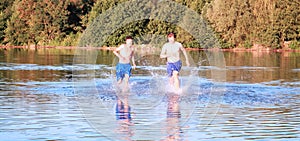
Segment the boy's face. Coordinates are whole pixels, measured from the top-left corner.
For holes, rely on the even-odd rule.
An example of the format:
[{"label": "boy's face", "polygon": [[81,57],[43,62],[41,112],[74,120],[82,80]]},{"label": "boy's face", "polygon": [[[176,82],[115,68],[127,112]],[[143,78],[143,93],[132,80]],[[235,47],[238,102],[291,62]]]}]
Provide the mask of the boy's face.
[{"label": "boy's face", "polygon": [[174,36],[169,36],[168,38],[169,42],[174,42],[175,40]]},{"label": "boy's face", "polygon": [[132,39],[127,39],[126,42],[127,45],[132,45],[133,41]]}]

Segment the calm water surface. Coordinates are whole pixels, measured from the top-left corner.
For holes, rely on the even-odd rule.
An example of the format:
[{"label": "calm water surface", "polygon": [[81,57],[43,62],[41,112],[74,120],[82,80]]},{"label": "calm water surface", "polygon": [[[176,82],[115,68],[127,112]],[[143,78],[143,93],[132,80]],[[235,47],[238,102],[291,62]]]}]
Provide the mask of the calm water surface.
[{"label": "calm water surface", "polygon": [[[0,49],[0,140],[150,140],[283,140],[300,140],[300,53],[289,52],[285,53],[214,52],[196,51],[189,51],[190,58],[193,62],[191,67],[183,66],[180,80],[183,88],[183,94],[179,95],[166,91],[167,79],[165,75],[165,61],[158,58],[158,52],[147,53],[147,51],[136,53],[137,69],[132,71],[132,76],[130,80],[130,92],[121,94],[115,84],[115,65],[117,61],[111,51],[91,50],[80,50],[80,55],[73,57],[77,50],[67,49],[41,49],[37,50],[17,49]],[[97,55],[89,61],[82,61],[91,54]],[[212,58],[220,58],[217,62],[214,66]]]}]

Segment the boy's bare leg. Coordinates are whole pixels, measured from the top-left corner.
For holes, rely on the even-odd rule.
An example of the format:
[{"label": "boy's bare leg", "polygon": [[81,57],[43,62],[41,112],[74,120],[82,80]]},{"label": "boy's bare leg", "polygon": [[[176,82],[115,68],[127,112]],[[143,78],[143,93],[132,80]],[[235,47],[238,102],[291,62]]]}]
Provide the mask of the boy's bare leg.
[{"label": "boy's bare leg", "polygon": [[128,82],[129,84],[129,75],[127,74],[125,74],[124,80],[124,84],[122,90],[123,88],[123,92],[124,92],[128,91],[129,87],[128,89],[129,85]]},{"label": "boy's bare leg", "polygon": [[173,76],[169,78],[169,84],[172,86],[174,86],[174,80]]},{"label": "boy's bare leg", "polygon": [[122,79],[119,79],[117,82],[117,91],[123,90],[122,89]]},{"label": "boy's bare leg", "polygon": [[122,83],[122,79],[121,79],[116,82],[120,85]]},{"label": "boy's bare leg", "polygon": [[180,84],[178,76],[178,72],[177,71],[173,71],[173,75],[172,75],[174,83],[175,90],[178,90],[180,86]]}]

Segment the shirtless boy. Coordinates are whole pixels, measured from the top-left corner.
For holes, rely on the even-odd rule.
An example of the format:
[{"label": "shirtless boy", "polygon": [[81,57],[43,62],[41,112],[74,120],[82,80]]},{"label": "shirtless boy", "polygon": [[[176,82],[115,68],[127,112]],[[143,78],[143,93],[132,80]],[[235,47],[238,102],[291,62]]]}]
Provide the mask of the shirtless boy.
[{"label": "shirtless boy", "polygon": [[118,83],[119,84],[121,84],[124,79],[125,83],[125,87],[126,89],[128,88],[128,84],[129,78],[131,75],[131,71],[132,67],[130,63],[130,59],[131,60],[133,65],[133,69],[135,69],[136,66],[134,58],[134,52],[133,39],[131,36],[127,36],[126,39],[126,44],[123,44],[121,45],[112,52],[119,58],[119,61],[116,67],[116,75]]}]

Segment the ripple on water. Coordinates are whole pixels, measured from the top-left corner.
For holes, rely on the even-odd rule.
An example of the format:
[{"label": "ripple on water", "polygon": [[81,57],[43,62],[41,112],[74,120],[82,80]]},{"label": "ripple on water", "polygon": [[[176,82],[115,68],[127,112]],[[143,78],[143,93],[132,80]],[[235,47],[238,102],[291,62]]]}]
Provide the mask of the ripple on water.
[{"label": "ripple on water", "polygon": [[[186,109],[191,108],[195,108],[193,114],[187,124],[172,125],[174,129],[180,128],[181,134],[185,137],[193,139],[199,139],[218,140],[223,138],[242,140],[246,139],[253,140],[260,139],[264,140],[275,139],[295,139],[299,138],[299,114],[300,116],[299,88],[278,86],[272,86],[261,84],[239,84],[225,83],[218,86],[212,82],[205,79],[200,79],[197,83],[191,86],[199,88],[196,98],[185,99],[184,103],[198,101],[195,103],[190,103],[186,105],[197,104],[197,107],[186,107]],[[4,90],[0,95],[0,106],[1,110],[0,117],[1,125],[0,130],[1,132],[0,137],[18,140],[27,139],[47,140],[51,139],[62,140],[76,140],[80,138],[88,140],[107,139],[101,133],[91,128],[77,104],[78,100],[76,98],[73,87],[75,82],[39,82],[34,81],[30,82],[19,82],[1,83],[0,88]],[[110,109],[106,112],[111,115],[110,120],[103,114],[95,116],[98,118],[102,118],[106,121],[116,122],[115,112],[117,96],[116,95],[116,90],[112,84],[114,80],[110,79],[95,78],[94,83],[98,92],[91,95],[97,95],[97,99],[89,101],[94,102],[103,103],[107,106],[105,110]],[[158,126],[147,126],[150,128],[145,128],[137,125],[143,125],[150,116],[152,121],[161,121],[160,115],[166,116],[164,108],[162,108],[167,106],[163,104],[154,112],[138,110],[140,115],[132,115],[134,125],[129,126],[136,135],[143,131],[148,134],[141,134],[143,138],[152,138],[148,135],[156,136],[160,136],[162,133]],[[146,77],[132,77],[130,83],[132,86],[132,92],[136,93],[137,101],[141,101],[149,99],[157,102],[157,99],[151,97],[148,90],[152,81]],[[216,108],[210,104],[213,94],[224,93],[221,95],[221,105],[217,113],[209,113],[209,108]],[[167,101],[165,96],[157,103],[166,103]],[[82,92],[90,87],[82,86]],[[165,127],[167,122],[162,122]],[[156,98],[162,98],[158,94]],[[203,125],[207,128],[198,127]],[[188,130],[189,126],[194,128]],[[176,122],[176,119],[170,122]]]}]

